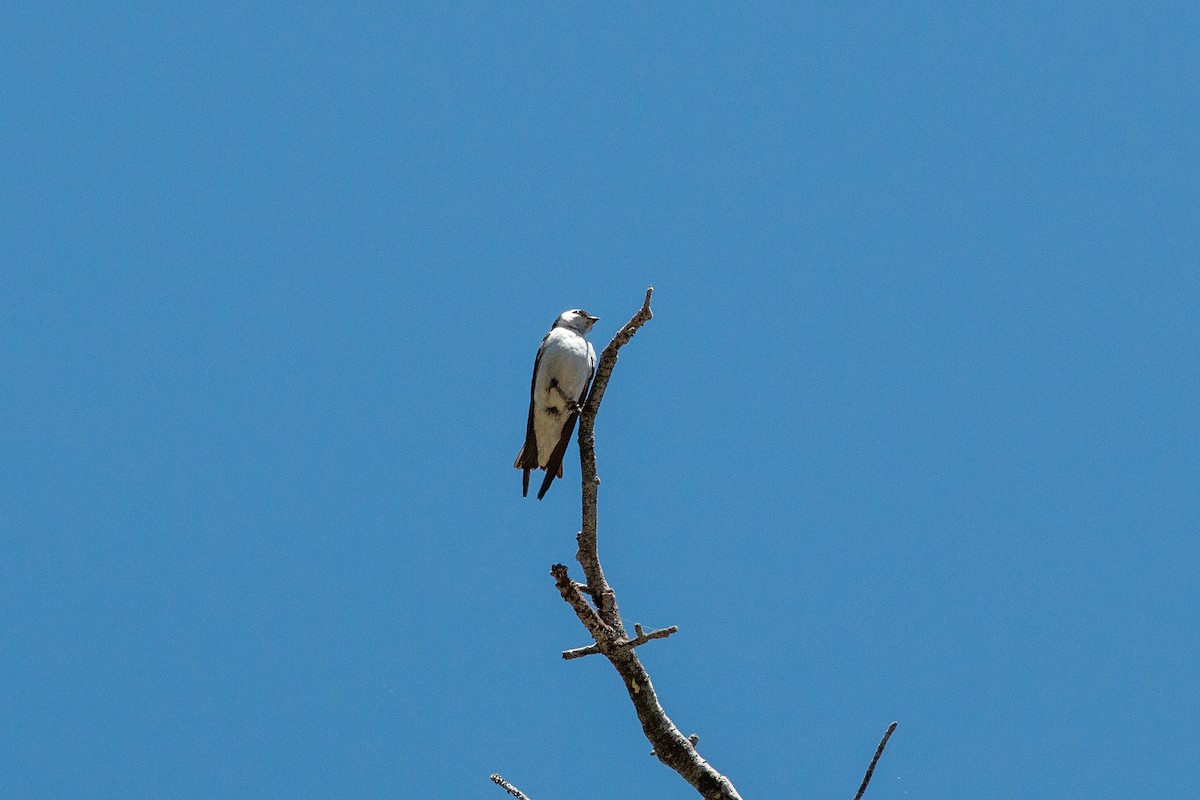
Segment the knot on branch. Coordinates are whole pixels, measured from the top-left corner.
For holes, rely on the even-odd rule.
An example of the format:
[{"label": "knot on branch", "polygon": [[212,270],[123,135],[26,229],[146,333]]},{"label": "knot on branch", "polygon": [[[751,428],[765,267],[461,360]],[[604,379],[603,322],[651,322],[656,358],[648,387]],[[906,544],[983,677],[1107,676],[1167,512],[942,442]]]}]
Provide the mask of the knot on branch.
[{"label": "knot on branch", "polygon": [[[692,732],[687,738],[687,740],[694,750],[698,744],[699,738],[698,734]],[[657,757],[657,749],[651,749],[650,756]]]}]

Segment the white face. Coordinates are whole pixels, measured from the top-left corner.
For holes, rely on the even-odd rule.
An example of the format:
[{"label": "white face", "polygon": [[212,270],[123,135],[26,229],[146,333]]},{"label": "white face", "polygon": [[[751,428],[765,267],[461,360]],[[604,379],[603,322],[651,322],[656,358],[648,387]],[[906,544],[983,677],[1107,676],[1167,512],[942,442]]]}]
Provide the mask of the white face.
[{"label": "white face", "polygon": [[563,312],[555,323],[555,327],[566,327],[576,331],[582,334],[588,333],[599,318],[591,315],[581,309],[574,309]]}]

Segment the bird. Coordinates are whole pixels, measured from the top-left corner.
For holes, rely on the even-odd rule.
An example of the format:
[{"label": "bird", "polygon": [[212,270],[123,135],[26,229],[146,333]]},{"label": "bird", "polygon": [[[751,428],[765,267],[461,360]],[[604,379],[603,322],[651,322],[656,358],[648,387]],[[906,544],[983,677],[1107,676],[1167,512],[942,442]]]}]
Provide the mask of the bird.
[{"label": "bird", "polygon": [[543,498],[555,477],[563,477],[562,461],[595,371],[596,357],[593,347],[585,338],[599,318],[581,309],[573,309],[561,313],[542,340],[535,360],[531,385],[526,440],[514,463],[514,468],[523,470],[522,494],[527,497],[530,471],[540,468],[547,472],[537,496],[539,501]]}]

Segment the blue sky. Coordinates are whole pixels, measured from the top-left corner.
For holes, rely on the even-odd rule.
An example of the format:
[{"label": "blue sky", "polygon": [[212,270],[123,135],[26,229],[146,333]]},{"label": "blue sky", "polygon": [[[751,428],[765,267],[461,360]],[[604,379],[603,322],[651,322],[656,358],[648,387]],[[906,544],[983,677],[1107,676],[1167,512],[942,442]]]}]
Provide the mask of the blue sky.
[{"label": "blue sky", "polygon": [[512,461],[522,441],[536,343],[560,310],[581,306],[602,317],[593,338],[602,346],[654,285],[655,316],[623,353],[597,425],[603,561],[629,621],[682,631],[641,651],[668,712],[746,797],[851,797],[885,725],[900,720],[868,795],[873,799],[1200,796],[1194,745],[1200,585],[1200,335],[1199,13],[1193,4],[771,4],[477,5],[15,4],[0,32],[0,399],[0,795],[17,798],[493,798],[488,773],[500,771],[536,800],[592,796],[690,798],[691,789],[652,758],[614,672],[602,660],[560,661],[586,634],[554,590],[548,566],[573,559],[579,492],[576,450],[544,502],[523,499]]}]

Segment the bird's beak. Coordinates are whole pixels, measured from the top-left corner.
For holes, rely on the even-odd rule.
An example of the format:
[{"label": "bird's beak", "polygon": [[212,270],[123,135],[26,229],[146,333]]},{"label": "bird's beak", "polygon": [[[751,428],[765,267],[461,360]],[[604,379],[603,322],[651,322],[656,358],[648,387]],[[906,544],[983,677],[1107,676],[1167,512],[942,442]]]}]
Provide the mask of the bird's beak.
[{"label": "bird's beak", "polygon": [[590,315],[587,315],[588,319],[593,322],[599,321],[600,319],[599,317]]}]

